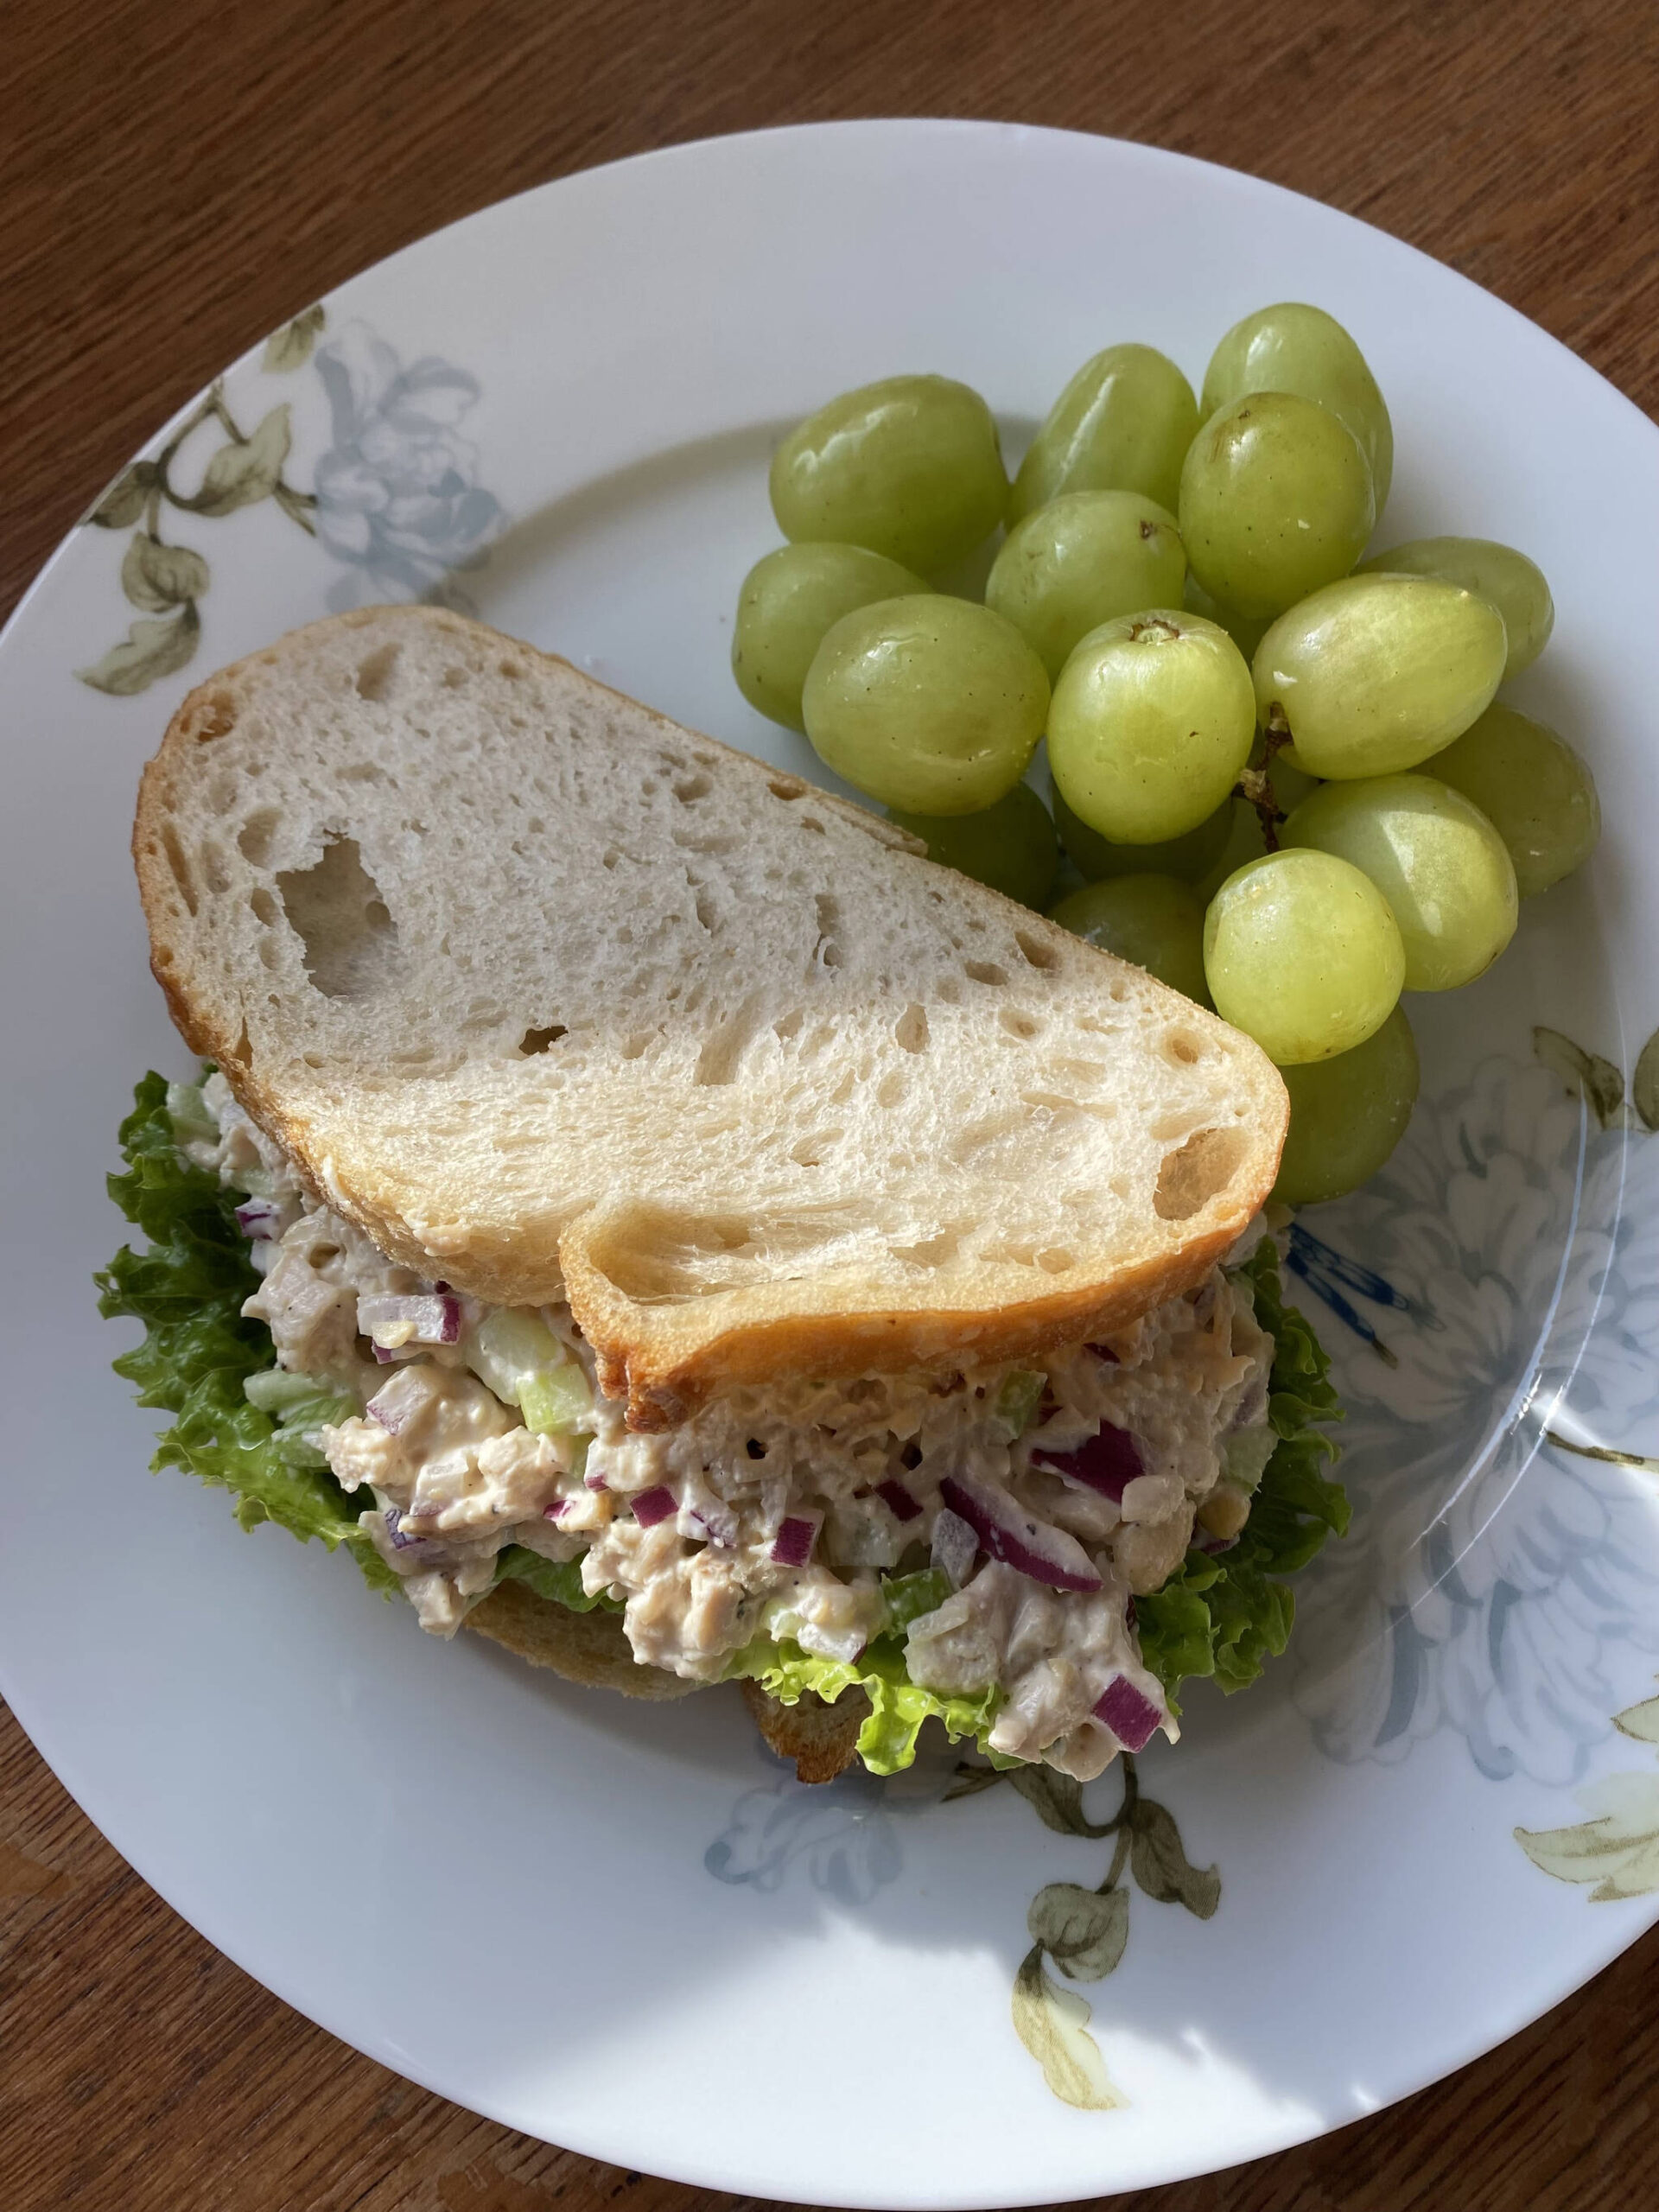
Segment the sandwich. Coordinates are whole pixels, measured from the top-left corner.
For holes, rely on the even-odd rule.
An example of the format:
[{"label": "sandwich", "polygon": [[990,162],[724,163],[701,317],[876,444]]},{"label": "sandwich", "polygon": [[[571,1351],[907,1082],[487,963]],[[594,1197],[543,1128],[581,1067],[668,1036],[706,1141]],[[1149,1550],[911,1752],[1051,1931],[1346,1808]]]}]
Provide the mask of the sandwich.
[{"label": "sandwich", "polygon": [[474,1630],[578,1682],[656,1699],[741,1682],[766,1738],[808,1779],[906,1766],[929,1719],[998,1764],[1039,1761],[1084,1781],[1177,1723],[1184,1681],[1242,1688],[1286,1642],[1294,1573],[1347,1518],[1325,1465],[1336,1400],[1312,1332],[1281,1300],[1265,1204],[1287,1127],[1285,1086],[1254,1043],[1147,975],[925,856],[904,832],[776,768],[681,728],[553,658],[443,609],[353,613],[296,631],[192,692],[143,776],[132,844],[156,976],[201,1076],[141,1084],[111,1193],[146,1238],[100,1276],[103,1311],[142,1319],[145,1342],[116,1363],[172,1420],[156,1457],[235,1492],[238,1515],[341,1548],[434,1635]]}]

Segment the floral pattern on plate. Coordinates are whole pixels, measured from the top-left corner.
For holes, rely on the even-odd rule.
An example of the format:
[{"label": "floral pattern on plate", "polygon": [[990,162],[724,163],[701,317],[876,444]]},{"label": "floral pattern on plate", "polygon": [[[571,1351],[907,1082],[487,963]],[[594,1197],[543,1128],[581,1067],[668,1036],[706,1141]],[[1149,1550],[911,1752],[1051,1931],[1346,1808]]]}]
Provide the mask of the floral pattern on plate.
[{"label": "floral pattern on plate", "polygon": [[829,1783],[804,1785],[788,1773],[779,1773],[768,1755],[773,1775],[769,1786],[747,1791],[735,1802],[727,1826],[703,1854],[706,1870],[721,1882],[766,1893],[779,1890],[798,1866],[814,1890],[843,1905],[862,1906],[902,1872],[905,1857],[899,1819],[938,1802],[942,1783],[922,1764],[884,1782],[855,1765]]},{"label": "floral pattern on plate", "polygon": [[[1625,1652],[1659,1655],[1659,1573],[1650,1537],[1651,1491],[1640,1445],[1659,1436],[1659,1379],[1640,1346],[1659,1340],[1659,1154],[1643,1141],[1643,1093],[1632,1123],[1617,1070],[1541,1032],[1538,1065],[1494,1056],[1466,1084],[1422,1104],[1390,1166],[1320,1224],[1291,1265],[1317,1292],[1350,1297],[1365,1332],[1379,1325],[1381,1357],[1357,1338],[1337,1355],[1347,1407],[1343,1475],[1357,1509],[1354,1530],[1310,1580],[1292,1654],[1299,1702],[1333,1758],[1395,1760],[1442,1727],[1463,1736],[1481,1772],[1564,1786],[1580,1781],[1619,1701]],[[1376,1277],[1375,1294],[1354,1286],[1364,1270]]]},{"label": "floral pattern on plate", "polygon": [[[1551,1831],[1515,1830],[1516,1839],[1541,1870],[1568,1883],[1593,1884],[1592,1903],[1625,1900],[1659,1891],[1659,1772],[1620,1771],[1605,1775],[1579,1792],[1577,1800],[1592,1817],[1585,1821]],[[1622,1733],[1641,1742],[1659,1746],[1659,1697],[1650,1698],[1615,1715],[1613,1724]]]},{"label": "floral pattern on plate", "polygon": [[775,1892],[798,1867],[818,1893],[846,1907],[863,1906],[904,1871],[903,1818],[1008,1782],[1054,1834],[1114,1841],[1109,1866],[1097,1889],[1058,1881],[1038,1890],[1027,1915],[1032,1945],[1016,1971],[1011,2000],[1012,2024],[1056,2097],[1082,2110],[1114,2110],[1125,2103],[1089,2030],[1090,2007],[1046,1971],[1051,1962],[1069,1982],[1096,1981],[1113,1972],[1123,1956],[1130,1929],[1128,1874],[1144,1894],[1161,1903],[1179,1903],[1201,1920],[1213,1916],[1221,1895],[1219,1872],[1190,1865],[1173,1815],[1141,1791],[1135,1758],[1125,1753],[1115,1770],[1122,1779],[1118,1808],[1103,1821],[1090,1819],[1077,1781],[1041,1766],[1004,1770],[964,1761],[944,1769],[936,1756],[883,1781],[855,1766],[828,1784],[804,1785],[785,1772],[738,1798],[726,1827],[703,1853],[706,1870],[721,1883]]},{"label": "floral pattern on plate", "polygon": [[479,380],[437,356],[425,356],[404,368],[395,350],[359,321],[317,351],[316,364],[329,399],[334,442],[316,463],[316,524],[321,541],[346,569],[327,594],[331,612],[409,597],[436,601],[467,610],[469,605],[454,572],[477,565],[504,518],[500,502],[480,484],[477,450],[459,435],[458,426],[480,397]]},{"label": "floral pattern on plate", "polygon": [[1123,1880],[1127,1872],[1144,1895],[1160,1903],[1179,1903],[1200,1920],[1213,1917],[1220,1901],[1221,1882],[1217,1868],[1193,1868],[1186,1857],[1175,1819],[1164,1806],[1141,1795],[1135,1758],[1126,1751],[1116,1764],[1122,1789],[1116,1812],[1102,1822],[1089,1819],[1081,1786],[1074,1778],[1039,1766],[1001,1770],[963,1761],[946,1801],[976,1794],[1006,1780],[1025,1798],[1051,1832],[1096,1840],[1114,1840],[1109,1866],[1097,1888],[1057,1881],[1039,1889],[1027,1911],[1027,1929],[1033,1942],[1016,1971],[1011,2001],[1013,2025],[1057,2098],[1082,2110],[1119,2110],[1127,2101],[1107,2071],[1097,2042],[1087,2031],[1091,2016],[1087,2002],[1046,1972],[1050,1961],[1071,1981],[1099,1981],[1113,1972],[1123,1958],[1130,1929],[1130,1891]]},{"label": "floral pattern on plate", "polygon": [[[479,455],[456,429],[481,396],[477,378],[436,356],[423,356],[406,368],[393,348],[359,320],[319,346],[327,313],[315,304],[267,340],[259,365],[266,375],[289,374],[313,362],[327,397],[334,442],[315,463],[314,491],[302,491],[288,480],[293,446],[292,404],[283,399],[260,414],[246,431],[219,379],[152,454],[132,463],[96,503],[86,522],[105,531],[135,529],[119,569],[123,594],[139,614],[124,639],[77,674],[87,686],[113,696],[131,696],[189,664],[203,633],[200,603],[213,581],[209,562],[197,549],[162,537],[167,511],[208,523],[269,499],[346,568],[326,594],[330,611],[415,597],[469,608],[455,573],[479,565],[505,518],[499,500],[479,483]],[[220,435],[194,492],[182,489],[176,473],[187,446],[210,424]]]}]

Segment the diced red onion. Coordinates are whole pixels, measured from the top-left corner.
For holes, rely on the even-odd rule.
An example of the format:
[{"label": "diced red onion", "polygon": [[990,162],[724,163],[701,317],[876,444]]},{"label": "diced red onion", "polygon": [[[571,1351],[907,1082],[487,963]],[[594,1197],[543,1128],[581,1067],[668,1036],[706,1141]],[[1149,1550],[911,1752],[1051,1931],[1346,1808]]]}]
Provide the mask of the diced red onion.
[{"label": "diced red onion", "polygon": [[899,1522],[907,1522],[919,1516],[924,1510],[907,1488],[895,1478],[887,1478],[876,1485],[875,1492],[887,1505]]},{"label": "diced red onion", "polygon": [[235,1217],[244,1236],[251,1241],[270,1240],[276,1236],[280,1215],[278,1208],[267,1198],[253,1198],[234,1208]]},{"label": "diced red onion", "polygon": [[1094,1592],[1102,1587],[1102,1580],[1083,1547],[1069,1534],[1028,1514],[1007,1494],[962,1476],[946,1477],[940,1485],[943,1502],[970,1526],[988,1554],[1051,1588]]},{"label": "diced red onion", "polygon": [[460,1341],[462,1319],[461,1299],[448,1293],[405,1295],[386,1294],[359,1297],[357,1306],[358,1330],[375,1341],[397,1331],[402,1342],[451,1344]]},{"label": "diced red onion", "polygon": [[1140,1753],[1161,1723],[1165,1714],[1126,1675],[1116,1675],[1094,1707],[1095,1714],[1116,1735],[1127,1751]]},{"label": "diced red onion", "polygon": [[770,1557],[774,1562],[791,1567],[804,1567],[809,1561],[823,1518],[820,1513],[787,1516],[781,1522],[770,1552]]},{"label": "diced red onion", "polygon": [[397,1374],[388,1380],[367,1403],[365,1414],[391,1433],[397,1433],[411,1414],[426,1402],[425,1377],[419,1367],[402,1363]]},{"label": "diced red onion", "polygon": [[1223,1538],[1198,1527],[1194,1532],[1192,1541],[1192,1548],[1208,1555],[1213,1555],[1230,1550],[1238,1541],[1237,1535]]},{"label": "diced red onion", "polygon": [[677,1503],[672,1491],[665,1486],[657,1486],[636,1496],[632,1503],[635,1521],[642,1527],[651,1528],[677,1515]]},{"label": "diced red onion", "polygon": [[1116,1503],[1121,1503],[1127,1484],[1145,1471],[1135,1440],[1128,1433],[1105,1421],[1096,1436],[1068,1452],[1044,1452],[1040,1459],[1033,1455],[1032,1466],[1059,1474],[1091,1489]]},{"label": "diced red onion", "polygon": [[691,1532],[721,1547],[734,1547],[741,1535],[740,1517],[728,1504],[702,1483],[687,1483],[682,1502],[683,1517],[690,1523]]},{"label": "diced red onion", "polygon": [[385,1348],[371,1340],[371,1346],[373,1357],[377,1363],[385,1364],[395,1363],[397,1357],[396,1353]]},{"label": "diced red onion", "polygon": [[931,1565],[944,1574],[954,1588],[961,1588],[969,1578],[979,1548],[979,1539],[972,1527],[957,1514],[945,1507],[936,1515],[931,1538]]},{"label": "diced red onion", "polygon": [[569,1510],[573,1501],[567,1498],[557,1498],[543,1508],[543,1517],[555,1522],[563,1517]]},{"label": "diced red onion", "polygon": [[593,1491],[602,1491],[608,1489],[608,1484],[603,1473],[593,1473],[584,1476],[585,1487]]},{"label": "diced red onion", "polygon": [[396,1550],[417,1549],[429,1555],[440,1553],[444,1549],[441,1541],[430,1535],[412,1535],[403,1533],[401,1525],[405,1515],[396,1505],[386,1508],[385,1518],[391,1542]]}]

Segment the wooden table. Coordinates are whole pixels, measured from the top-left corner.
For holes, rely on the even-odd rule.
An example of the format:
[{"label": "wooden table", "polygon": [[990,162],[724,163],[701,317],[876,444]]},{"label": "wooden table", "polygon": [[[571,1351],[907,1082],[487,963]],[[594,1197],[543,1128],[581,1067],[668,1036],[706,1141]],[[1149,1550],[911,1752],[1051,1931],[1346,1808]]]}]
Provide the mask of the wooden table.
[{"label": "wooden table", "polygon": [[[1570,344],[1651,412],[1659,405],[1659,13],[1644,0],[1194,0],[1131,10],[1101,0],[272,0],[241,9],[188,0],[12,0],[0,18],[0,165],[7,406],[0,429],[0,612],[6,610],[88,500],[157,423],[249,343],[354,271],[438,225],[548,177],[672,141],[785,121],[900,112],[1012,118],[1141,138],[1259,173],[1373,220],[1486,284]],[[346,2050],[240,1974],[165,1907],[97,1835],[0,1708],[0,2206],[23,2212],[583,2212],[618,2198],[645,2209],[728,2202],[552,2150],[471,2117]],[[1118,2200],[1138,2212],[1627,2212],[1659,2201],[1659,1931],[1543,2022],[1446,2083],[1314,2145],[1218,2177]]]}]

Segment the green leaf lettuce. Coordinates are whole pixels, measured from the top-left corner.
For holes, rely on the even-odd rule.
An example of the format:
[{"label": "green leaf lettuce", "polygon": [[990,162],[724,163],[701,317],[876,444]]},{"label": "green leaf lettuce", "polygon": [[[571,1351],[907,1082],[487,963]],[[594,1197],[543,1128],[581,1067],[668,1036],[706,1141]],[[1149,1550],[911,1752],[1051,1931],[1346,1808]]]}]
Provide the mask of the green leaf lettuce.
[{"label": "green leaf lettuce", "polygon": [[1182,1567],[1160,1591],[1136,1600],[1138,1633],[1145,1664],[1160,1679],[1176,1712],[1176,1693],[1185,1679],[1209,1676],[1230,1694],[1257,1678],[1268,1657],[1283,1653],[1294,1618],[1294,1595],[1282,1579],[1307,1565],[1330,1535],[1344,1533],[1351,1514],[1344,1491],[1322,1471],[1337,1449],[1321,1427],[1341,1417],[1338,1395],[1329,1381],[1329,1362],[1302,1314],[1283,1303],[1274,1245],[1265,1236],[1249,1262],[1236,1272],[1251,1284],[1258,1322],[1275,1340],[1269,1387],[1269,1421],[1279,1440],[1255,1493],[1249,1521],[1236,1543],[1222,1554],[1190,1550]]}]

